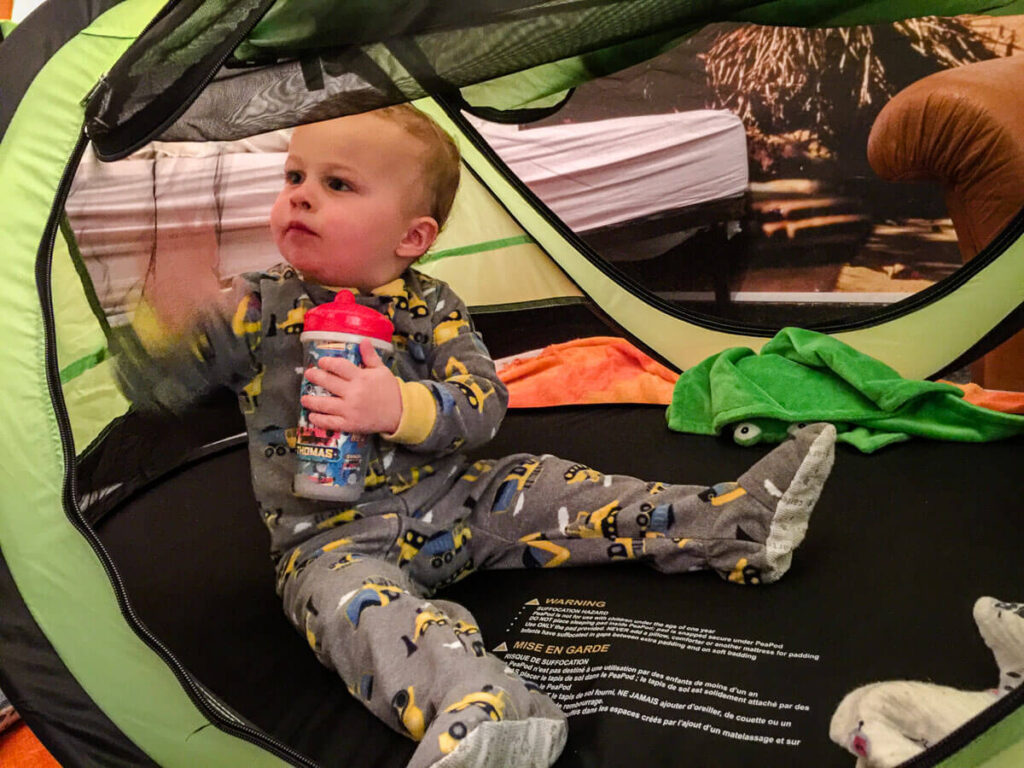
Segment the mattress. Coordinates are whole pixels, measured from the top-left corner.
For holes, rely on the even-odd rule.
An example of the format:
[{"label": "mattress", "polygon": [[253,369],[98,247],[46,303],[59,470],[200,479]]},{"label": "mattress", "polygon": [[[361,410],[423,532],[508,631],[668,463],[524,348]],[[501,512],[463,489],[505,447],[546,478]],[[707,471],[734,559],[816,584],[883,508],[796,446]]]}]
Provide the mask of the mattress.
[{"label": "mattress", "polygon": [[289,133],[283,131],[261,136],[257,142],[156,144],[117,163],[100,163],[90,151],[83,158],[65,206],[80,251],[104,310],[115,319],[129,309],[153,258],[171,258],[177,253],[185,253],[193,260],[205,259],[222,277],[262,268],[281,260],[268,230],[269,209],[280,189]]},{"label": "mattress", "polygon": [[471,123],[515,174],[575,232],[585,233],[664,212],[742,195],[748,186],[748,166],[745,129],[740,118],[728,111],[696,110],[684,112],[638,116],[541,127],[503,125],[472,118]]},{"label": "mattress", "polygon": [[[689,765],[850,768],[853,758],[828,740],[828,721],[845,692],[874,680],[915,679],[978,690],[993,686],[997,671],[969,616],[974,599],[984,594],[1019,600],[1019,569],[1013,567],[1019,516],[1012,514],[1020,483],[1013,479],[1022,444],[1020,439],[990,445],[915,441],[867,457],[840,445],[835,466],[790,572],[779,583],[763,588],[737,587],[708,573],[668,576],[640,566],[479,572],[443,593],[473,611],[489,651],[545,687],[570,714],[570,737],[558,768],[619,768],[640,743],[648,766]],[[400,768],[415,745],[374,719],[315,658],[281,613],[266,552],[267,540],[251,495],[243,441],[160,478],[105,516],[96,528],[120,572],[138,614],[194,676],[251,723],[323,766]],[[728,439],[673,433],[664,428],[664,408],[653,406],[590,406],[515,411],[480,456],[552,452],[606,471],[706,485],[737,476],[768,448],[741,448]],[[193,439],[217,419],[205,412],[161,427],[166,445],[191,424]],[[130,419],[118,428],[153,435],[159,424],[133,425]],[[237,411],[229,401],[219,416],[239,427]],[[142,541],[160,541],[159,565]],[[127,470],[112,455],[109,470]]]}]

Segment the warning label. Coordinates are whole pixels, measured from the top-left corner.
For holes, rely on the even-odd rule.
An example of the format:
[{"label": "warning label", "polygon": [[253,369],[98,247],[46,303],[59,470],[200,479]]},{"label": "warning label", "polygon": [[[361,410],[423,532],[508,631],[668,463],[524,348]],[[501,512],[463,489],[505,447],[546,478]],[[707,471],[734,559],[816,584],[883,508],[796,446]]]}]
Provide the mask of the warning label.
[{"label": "warning label", "polygon": [[[754,665],[768,659],[788,664],[813,665],[820,661],[820,654],[803,649],[791,649],[769,638],[723,636],[710,627],[645,620],[615,614],[601,601],[549,598],[532,600],[523,605],[508,627],[507,640],[494,649],[512,668],[544,689],[569,717],[600,713],[608,713],[667,728],[694,729],[713,736],[779,747],[798,747],[801,721],[807,718],[811,707],[799,701],[777,699],[732,681],[669,674],[631,662],[646,655],[637,651],[637,644],[662,647],[670,653],[695,654],[730,658]],[[671,668],[699,669],[701,665],[675,664]],[[742,676],[748,680],[758,679],[754,674]]]}]

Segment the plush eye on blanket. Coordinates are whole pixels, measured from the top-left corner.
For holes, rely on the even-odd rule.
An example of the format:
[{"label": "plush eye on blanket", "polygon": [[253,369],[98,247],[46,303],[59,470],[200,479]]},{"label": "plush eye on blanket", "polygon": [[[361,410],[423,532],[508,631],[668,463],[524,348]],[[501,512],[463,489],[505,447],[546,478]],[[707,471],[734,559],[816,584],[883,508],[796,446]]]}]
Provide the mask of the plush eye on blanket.
[{"label": "plush eye on blanket", "polygon": [[949,687],[916,681],[892,681],[875,683],[855,689],[843,699],[833,716],[830,728],[830,738],[857,757],[856,768],[889,768],[900,764],[922,752],[1024,682],[1024,603],[1008,603],[984,596],[975,603],[973,614],[983,640],[992,651],[1000,673],[998,688],[984,691],[965,691]]},{"label": "plush eye on blanket", "polygon": [[[762,418],[752,418],[735,424],[732,428],[732,435],[735,442],[744,447],[762,443],[780,443],[800,429],[813,422],[811,420],[790,422],[782,419]],[[878,430],[841,421],[830,421],[837,429],[837,442],[845,442],[866,453],[872,452],[888,445],[911,439],[912,435],[905,433]]]},{"label": "plush eye on blanket", "polygon": [[[769,419],[754,419],[737,423],[733,429],[733,438],[736,443],[744,447],[754,445],[761,442],[772,443],[781,442],[809,424],[803,421],[790,423],[781,420]],[[834,424],[837,430],[848,430],[848,425],[841,423]]]}]

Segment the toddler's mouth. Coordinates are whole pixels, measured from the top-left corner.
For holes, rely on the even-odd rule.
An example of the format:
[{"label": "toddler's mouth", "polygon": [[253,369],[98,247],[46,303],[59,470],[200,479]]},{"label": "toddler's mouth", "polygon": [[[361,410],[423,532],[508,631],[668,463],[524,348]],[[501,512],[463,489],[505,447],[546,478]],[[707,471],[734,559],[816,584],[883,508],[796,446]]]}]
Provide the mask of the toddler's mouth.
[{"label": "toddler's mouth", "polygon": [[286,229],[286,233],[299,232],[313,235],[317,234],[314,231],[302,223],[293,221],[289,223]]}]

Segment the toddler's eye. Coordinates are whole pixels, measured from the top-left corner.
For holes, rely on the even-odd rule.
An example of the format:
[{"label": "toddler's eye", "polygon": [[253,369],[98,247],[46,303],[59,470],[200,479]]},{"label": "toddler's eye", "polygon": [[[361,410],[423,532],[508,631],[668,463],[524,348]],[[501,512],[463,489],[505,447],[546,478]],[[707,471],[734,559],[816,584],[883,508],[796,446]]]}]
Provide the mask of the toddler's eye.
[{"label": "toddler's eye", "polygon": [[301,172],[293,170],[287,170],[285,173],[285,182],[289,185],[296,185],[302,182],[303,177]]},{"label": "toddler's eye", "polygon": [[342,191],[350,189],[349,185],[344,180],[337,177],[330,177],[326,180],[326,184],[332,191]]}]

